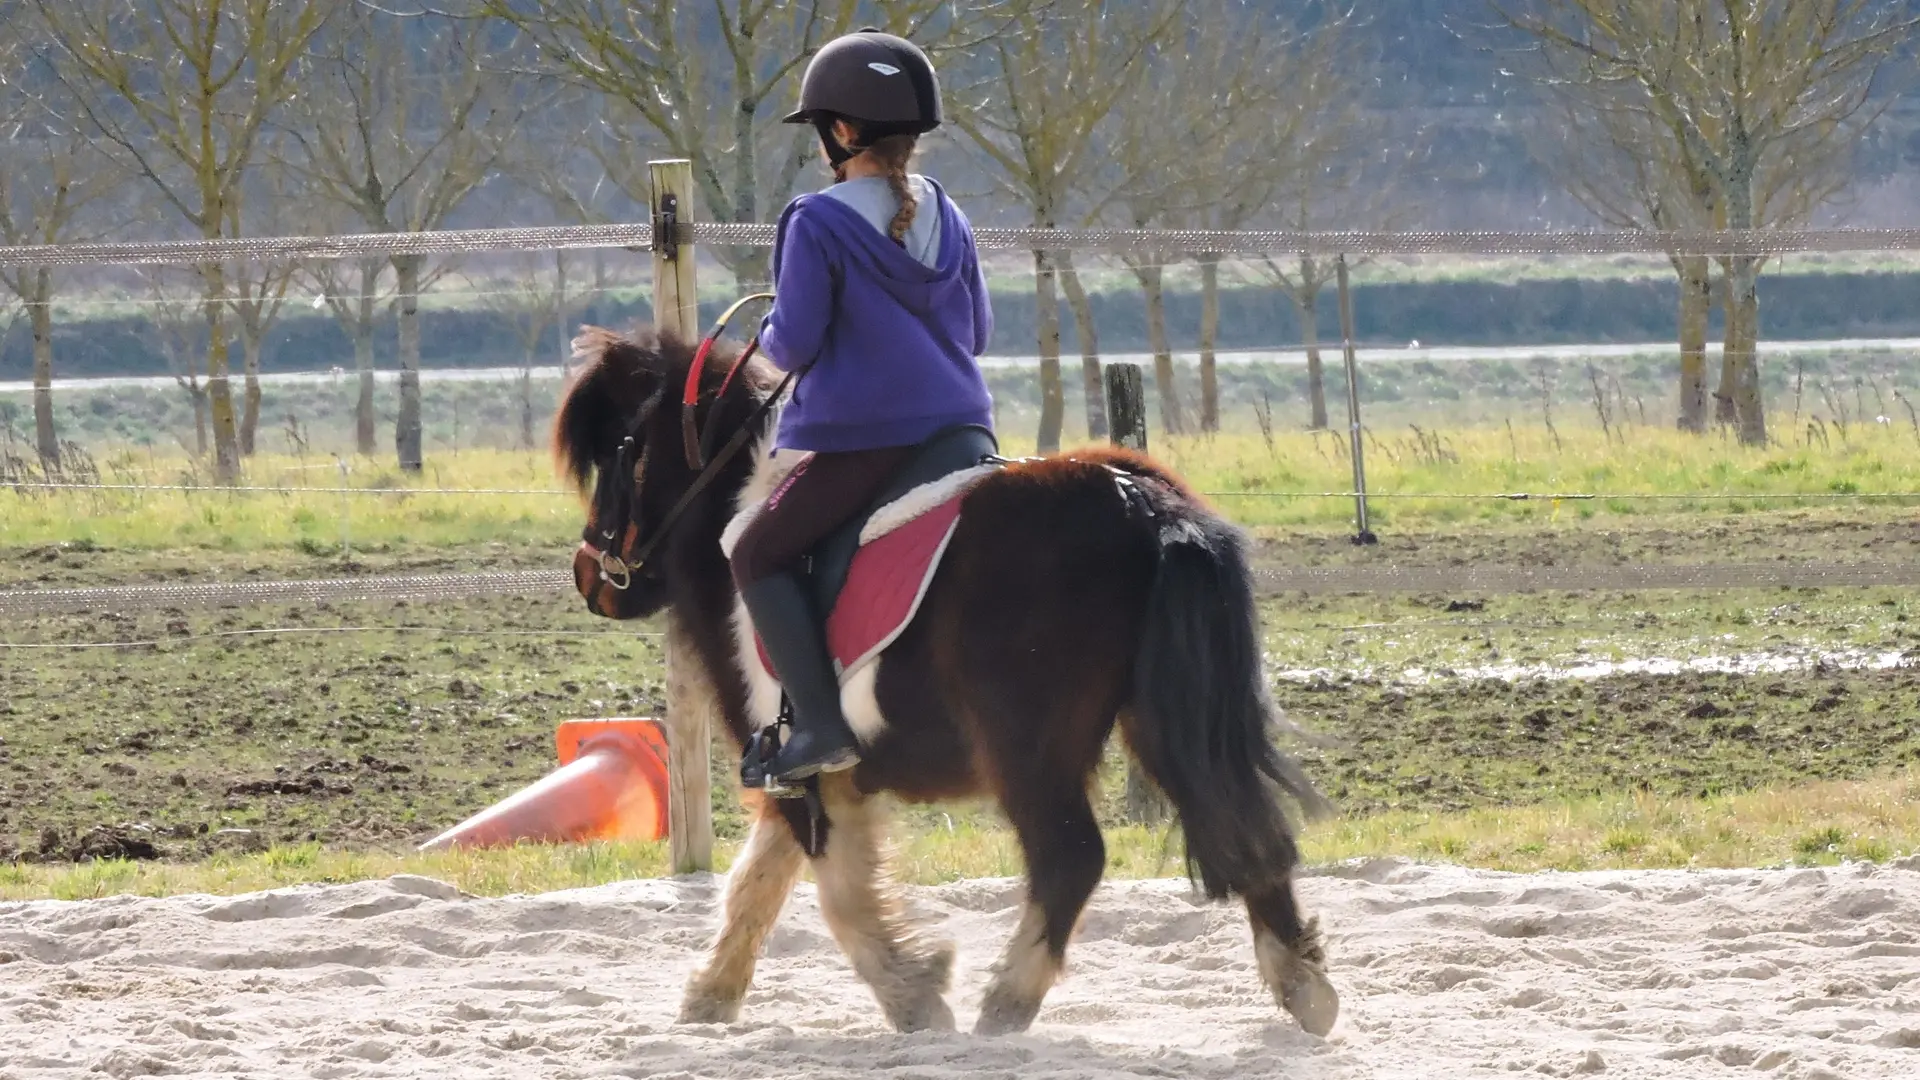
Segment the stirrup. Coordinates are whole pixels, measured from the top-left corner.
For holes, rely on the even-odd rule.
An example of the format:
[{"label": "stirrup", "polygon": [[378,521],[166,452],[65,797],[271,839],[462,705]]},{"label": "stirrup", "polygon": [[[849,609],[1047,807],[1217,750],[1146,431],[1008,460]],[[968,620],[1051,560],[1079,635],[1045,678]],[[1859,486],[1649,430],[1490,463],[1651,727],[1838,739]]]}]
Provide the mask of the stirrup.
[{"label": "stirrup", "polygon": [[805,797],[810,785],[790,786],[781,784],[770,769],[784,742],[783,729],[791,727],[791,708],[784,698],[778,718],[749,737],[741,763],[740,774],[742,786],[750,790],[758,790],[773,798],[782,799]]}]

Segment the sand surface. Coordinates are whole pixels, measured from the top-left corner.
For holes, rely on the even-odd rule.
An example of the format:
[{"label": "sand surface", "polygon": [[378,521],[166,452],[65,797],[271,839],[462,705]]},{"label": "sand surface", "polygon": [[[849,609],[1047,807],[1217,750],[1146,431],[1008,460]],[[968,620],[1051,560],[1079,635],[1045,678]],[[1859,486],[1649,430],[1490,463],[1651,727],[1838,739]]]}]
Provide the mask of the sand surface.
[{"label": "sand surface", "polygon": [[[897,1080],[1135,1077],[1413,1078],[1507,1076],[1867,1078],[1920,1077],[1920,862],[1819,870],[1507,875],[1385,861],[1335,868],[1302,881],[1305,901],[1323,916],[1345,1013],[1329,1040],[1310,1038],[1276,1010],[1258,983],[1239,910],[1195,903],[1182,881],[1108,883],[1096,894],[1062,982],[1027,1035],[986,1041],[964,1034],[891,1034],[826,933],[808,885],[791,900],[738,1026],[675,1026],[679,987],[712,926],[717,882],[706,876],[507,899],[472,899],[437,881],[408,878],[241,896],[0,904],[0,1078],[171,1075],[345,1078],[651,1076],[685,1078],[888,1077]],[[986,969],[1014,921],[1018,883],[996,879],[914,890],[914,901],[960,944],[960,973],[951,999],[962,1027],[971,1024]]]}]

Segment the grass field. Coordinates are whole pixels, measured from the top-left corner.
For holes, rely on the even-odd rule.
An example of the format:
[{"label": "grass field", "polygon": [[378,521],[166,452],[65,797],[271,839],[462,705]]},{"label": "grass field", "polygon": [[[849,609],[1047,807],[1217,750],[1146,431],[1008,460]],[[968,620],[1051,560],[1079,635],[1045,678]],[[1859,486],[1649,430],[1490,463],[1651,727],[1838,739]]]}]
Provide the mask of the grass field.
[{"label": "grass field", "polygon": [[[579,531],[580,503],[556,483],[549,460],[535,451],[474,450],[435,457],[421,474],[404,474],[382,459],[359,458],[343,473],[331,460],[268,454],[250,460],[245,484],[273,489],[266,492],[221,492],[199,462],[150,450],[117,450],[94,458],[98,483],[192,489],[52,492],[0,488],[0,548],[79,543],[111,548],[295,549],[317,553],[342,549],[435,548],[491,543],[556,542]],[[1364,447],[1375,529],[1422,528],[1437,525],[1555,525],[1563,521],[1685,515],[1728,516],[1775,509],[1857,504],[1856,496],[1920,491],[1920,435],[1893,425],[1858,426],[1829,442],[1747,450],[1719,436],[1699,438],[1647,426],[1609,437],[1596,428],[1572,425],[1550,432],[1541,427],[1458,429],[1368,439]],[[1337,527],[1352,520],[1352,499],[1324,496],[1353,488],[1345,439],[1327,433],[1284,432],[1156,439],[1154,452],[1249,527]],[[1002,451],[1015,455],[1031,451],[1031,439],[1009,432]],[[1513,493],[1596,497],[1513,500]]]},{"label": "grass field", "polygon": [[[1517,872],[1635,867],[1685,868],[1827,865],[1849,860],[1886,861],[1920,848],[1920,776],[1907,772],[1874,781],[1821,783],[1700,799],[1665,799],[1639,793],[1455,813],[1396,812],[1306,829],[1305,853],[1311,866],[1351,859],[1394,856],[1458,862]],[[298,884],[353,881],[404,873],[435,877],[478,895],[522,894],[596,885],[666,872],[664,843],[610,843],[410,854],[386,850],[342,850],[306,842],[186,863],[110,858],[75,864],[0,863],[0,900],[42,898],[77,900],[116,894],[239,893]],[[898,876],[912,884],[939,884],[964,878],[1016,876],[1023,872],[1017,849],[1004,830],[971,826],[914,831],[896,848]],[[1178,834],[1129,824],[1106,829],[1107,876],[1123,878],[1176,876],[1184,871]],[[727,839],[716,850],[716,870],[724,873],[739,845]]]},{"label": "grass field", "polygon": [[[1882,857],[1920,848],[1913,768],[1920,763],[1920,670],[1817,662],[1821,656],[1914,651],[1918,602],[1900,589],[1752,589],[1699,593],[1287,595],[1262,602],[1275,697],[1316,740],[1293,745],[1342,812],[1309,832],[1313,859],[1395,853],[1509,868],[1739,864]],[[476,892],[516,891],[658,872],[662,854],[648,844],[423,857],[409,846],[551,769],[553,725],[572,716],[656,713],[663,705],[656,625],[609,625],[558,596],[63,615],[14,620],[0,636],[0,897],[241,888],[410,870],[447,877]],[[1558,433],[1469,429],[1444,435],[1436,453],[1408,446],[1370,458],[1378,546],[1349,544],[1351,501],[1273,496],[1273,492],[1344,489],[1348,467],[1323,434],[1234,435],[1157,443],[1157,450],[1210,491],[1231,515],[1254,527],[1266,565],[1418,565],[1920,559],[1909,506],[1831,497],[1914,488],[1920,457],[1911,432],[1875,426],[1829,444],[1756,450],[1638,428],[1623,442],[1570,424]],[[362,461],[348,477],[364,493],[0,493],[0,589],[165,581],[564,566],[580,513],[568,495],[405,495],[402,486],[552,487],[545,463],[532,454],[462,453],[458,467],[407,478]],[[920,882],[1018,871],[1015,846],[988,807],[899,808],[905,875]],[[1119,823],[1115,758],[1103,787],[1112,874],[1177,874],[1182,866],[1174,838]],[[1634,658],[1694,659],[1796,652],[1808,663],[1742,673],[1555,677],[1557,668]],[[715,753],[715,807],[723,854],[742,832],[729,751]],[[148,483],[201,479],[184,459],[134,454],[111,466]],[[252,463],[255,482],[333,484],[339,475],[273,457]],[[1439,498],[1444,493],[1604,491],[1666,498],[1538,501]],[[1546,676],[1476,677],[1476,667],[1529,664]],[[339,554],[343,505],[354,555]]]}]

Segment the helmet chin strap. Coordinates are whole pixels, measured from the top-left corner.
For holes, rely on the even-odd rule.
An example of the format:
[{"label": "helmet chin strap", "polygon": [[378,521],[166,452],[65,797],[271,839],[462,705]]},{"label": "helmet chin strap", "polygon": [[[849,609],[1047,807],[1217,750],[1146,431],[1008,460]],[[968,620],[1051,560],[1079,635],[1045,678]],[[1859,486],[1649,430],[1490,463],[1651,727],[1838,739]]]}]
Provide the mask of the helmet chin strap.
[{"label": "helmet chin strap", "polygon": [[826,116],[816,116],[813,121],[833,170],[837,182],[844,181],[844,165],[857,154],[842,145],[833,133],[834,118]]}]

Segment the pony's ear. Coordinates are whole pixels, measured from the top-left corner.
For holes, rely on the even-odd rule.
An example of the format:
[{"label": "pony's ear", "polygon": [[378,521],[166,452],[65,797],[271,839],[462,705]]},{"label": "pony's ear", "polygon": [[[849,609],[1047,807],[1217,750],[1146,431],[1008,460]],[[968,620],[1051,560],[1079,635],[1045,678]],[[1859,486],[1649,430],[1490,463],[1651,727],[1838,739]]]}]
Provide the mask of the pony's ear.
[{"label": "pony's ear", "polygon": [[613,445],[619,433],[665,376],[663,359],[657,351],[626,336],[601,327],[584,326],[572,342],[572,356],[577,364],[555,414],[552,441],[556,472],[581,492],[589,490],[598,451]]}]

